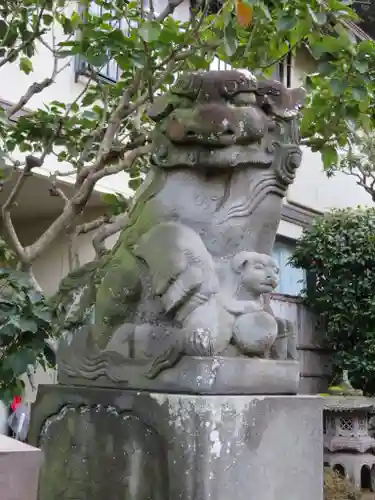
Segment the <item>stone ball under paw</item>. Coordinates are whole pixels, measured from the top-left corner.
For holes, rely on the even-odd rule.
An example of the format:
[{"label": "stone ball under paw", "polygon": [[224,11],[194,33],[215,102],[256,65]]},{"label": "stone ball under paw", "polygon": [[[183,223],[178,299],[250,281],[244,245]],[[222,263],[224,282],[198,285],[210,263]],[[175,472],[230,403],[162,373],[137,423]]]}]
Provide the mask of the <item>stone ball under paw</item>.
[{"label": "stone ball under paw", "polygon": [[274,317],[268,313],[263,311],[261,312],[254,312],[242,315],[236,319],[233,328],[233,340],[237,347],[246,354],[257,356],[264,356],[265,353],[270,350],[277,336],[277,323]]}]

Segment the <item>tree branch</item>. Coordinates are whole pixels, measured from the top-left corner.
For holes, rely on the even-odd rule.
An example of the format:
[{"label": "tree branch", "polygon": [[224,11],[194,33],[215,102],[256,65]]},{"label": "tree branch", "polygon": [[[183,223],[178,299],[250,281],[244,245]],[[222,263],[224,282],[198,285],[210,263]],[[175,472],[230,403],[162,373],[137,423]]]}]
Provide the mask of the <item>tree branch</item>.
[{"label": "tree branch", "polygon": [[2,207],[2,216],[4,227],[10,240],[10,243],[17,256],[22,264],[28,264],[29,261],[27,252],[24,248],[19,239],[16,231],[14,227],[10,212],[12,206],[21,191],[26,179],[30,172],[31,171],[25,167],[20,173],[14,186],[5,202]]},{"label": "tree branch", "polygon": [[104,215],[94,220],[76,226],[74,231],[69,236],[68,254],[69,260],[69,268],[70,272],[79,267],[80,265],[79,254],[77,248],[78,246],[77,241],[80,234],[85,234],[90,232],[96,230],[104,224],[110,222],[111,218],[112,217]]},{"label": "tree branch", "polygon": [[105,240],[109,237],[115,234],[121,230],[127,225],[128,221],[128,217],[126,213],[112,218],[110,222],[102,226],[93,238],[92,243],[94,247],[96,254],[97,258],[99,258],[106,253]]},{"label": "tree branch", "polygon": [[[103,99],[104,103],[104,107],[102,116],[99,124],[92,132],[89,139],[87,141],[77,162],[77,167],[80,171],[83,165],[87,160],[88,155],[93,145],[95,140],[99,138],[102,133],[103,133],[108,112],[108,100],[109,98],[107,89],[105,89]],[[83,177],[82,173],[78,174],[76,181],[79,185],[81,181],[81,177]]]},{"label": "tree branch", "polygon": [[46,78],[39,82],[35,82],[30,86],[25,94],[21,97],[17,103],[8,110],[7,114],[7,118],[10,118],[24,107],[31,99],[35,95],[41,93],[45,89],[51,85],[55,80],[56,76],[70,65],[70,61],[61,68],[59,69],[54,69],[50,78]]},{"label": "tree branch", "polygon": [[159,16],[157,16],[156,21],[160,22],[160,23],[164,21],[168,16],[172,14],[179,5],[182,4],[183,0],[168,0],[168,3],[164,10],[163,10]]},{"label": "tree branch", "polygon": [[127,152],[125,156],[118,164],[105,167],[99,171],[91,171],[80,187],[66,205],[63,211],[59,216],[34,243],[25,248],[30,262],[38,258],[57,236],[74,225],[76,217],[81,214],[94,189],[96,182],[106,176],[111,175],[130,168],[139,156],[145,155],[150,153],[152,149],[152,143]]},{"label": "tree branch", "polygon": [[[138,70],[135,75],[132,85],[124,91],[117,106],[110,116],[108,122],[99,150],[96,162],[92,165],[85,166],[78,172],[76,185],[80,186],[91,172],[100,170],[105,164],[107,158],[111,151],[114,138],[120,127],[122,119],[129,114],[125,112],[129,108],[131,99],[137,90],[141,81],[142,75],[142,71]],[[99,126],[94,133],[100,133],[101,127]]]},{"label": "tree branch", "polygon": [[78,235],[82,234],[86,234],[94,230],[95,230],[99,229],[102,225],[107,223],[111,223],[112,217],[107,215],[103,215],[94,220],[87,222],[77,226],[76,229],[76,234]]},{"label": "tree branch", "polygon": [[57,196],[61,198],[64,202],[65,206],[69,203],[69,199],[66,195],[62,189],[57,186],[57,181],[56,174],[51,174],[50,177],[51,184],[50,193],[51,196]]}]

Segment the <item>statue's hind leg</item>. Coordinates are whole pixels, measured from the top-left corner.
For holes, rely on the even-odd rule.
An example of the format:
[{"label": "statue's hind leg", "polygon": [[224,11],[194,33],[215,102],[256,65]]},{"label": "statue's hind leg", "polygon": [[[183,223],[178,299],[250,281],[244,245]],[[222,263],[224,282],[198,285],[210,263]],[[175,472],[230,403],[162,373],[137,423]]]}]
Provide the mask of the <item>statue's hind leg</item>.
[{"label": "statue's hind leg", "polygon": [[94,341],[99,348],[104,349],[107,345],[116,328],[124,322],[131,323],[133,318],[136,307],[141,294],[141,283],[137,260],[127,247],[121,247],[108,265],[107,270],[97,290],[93,336]]}]

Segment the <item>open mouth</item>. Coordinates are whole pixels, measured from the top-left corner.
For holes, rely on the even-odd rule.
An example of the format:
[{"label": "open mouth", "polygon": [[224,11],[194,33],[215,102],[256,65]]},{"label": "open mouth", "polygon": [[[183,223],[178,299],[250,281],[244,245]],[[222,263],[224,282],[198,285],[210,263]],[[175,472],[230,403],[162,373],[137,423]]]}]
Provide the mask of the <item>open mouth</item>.
[{"label": "open mouth", "polygon": [[261,286],[267,288],[273,288],[277,285],[275,281],[273,280],[268,280],[270,281],[265,281],[260,283]]}]

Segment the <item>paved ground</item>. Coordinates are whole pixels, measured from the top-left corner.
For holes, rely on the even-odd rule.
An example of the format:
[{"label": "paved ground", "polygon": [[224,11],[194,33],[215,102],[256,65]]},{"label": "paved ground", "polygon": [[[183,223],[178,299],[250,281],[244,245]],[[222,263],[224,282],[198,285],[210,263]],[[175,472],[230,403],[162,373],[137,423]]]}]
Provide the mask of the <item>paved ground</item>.
[{"label": "paved ground", "polygon": [[364,493],[362,497],[362,500],[375,500],[375,493]]}]

